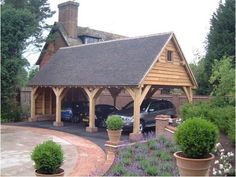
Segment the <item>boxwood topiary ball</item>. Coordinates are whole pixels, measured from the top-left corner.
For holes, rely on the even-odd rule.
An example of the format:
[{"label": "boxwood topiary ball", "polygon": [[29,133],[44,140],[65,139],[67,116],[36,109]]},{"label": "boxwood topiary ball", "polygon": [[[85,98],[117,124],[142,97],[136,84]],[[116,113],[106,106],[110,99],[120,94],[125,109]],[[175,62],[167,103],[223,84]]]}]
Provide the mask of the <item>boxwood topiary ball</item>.
[{"label": "boxwood topiary ball", "polygon": [[123,121],[120,116],[114,115],[113,116],[109,116],[107,120],[106,119],[107,129],[110,130],[121,130],[123,126]]},{"label": "boxwood topiary ball", "polygon": [[175,133],[174,138],[177,144],[178,144],[185,155],[190,158],[201,158],[208,157],[209,154],[213,149],[218,140],[219,136],[219,131],[217,127],[212,123],[208,121],[198,117],[196,117],[187,120],[180,125]]},{"label": "boxwood topiary ball", "polygon": [[43,143],[36,146],[32,153],[31,158],[35,163],[35,169],[39,172],[45,174],[55,174],[62,164],[64,159],[63,151],[60,145],[58,144],[57,144],[51,140],[48,140]]}]

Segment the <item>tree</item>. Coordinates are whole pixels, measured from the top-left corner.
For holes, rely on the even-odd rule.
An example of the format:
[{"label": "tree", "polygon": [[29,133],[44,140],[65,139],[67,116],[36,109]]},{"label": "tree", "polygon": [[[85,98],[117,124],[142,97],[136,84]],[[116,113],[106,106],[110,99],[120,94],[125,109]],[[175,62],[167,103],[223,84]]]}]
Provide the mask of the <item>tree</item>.
[{"label": "tree", "polygon": [[[4,118],[13,116],[14,109],[17,107],[16,96],[20,86],[22,86],[25,82],[26,77],[25,67],[29,64],[27,60],[21,56],[28,45],[30,41],[39,42],[34,46],[38,46],[38,44],[42,43],[42,31],[45,27],[41,24],[45,24],[45,19],[49,17],[53,14],[50,10],[46,0],[6,0],[1,3],[1,53],[2,51],[1,61],[1,118]],[[31,40],[32,37],[35,40]]]},{"label": "tree", "polygon": [[192,63],[191,62],[190,67],[196,79],[198,84],[198,88],[196,90],[196,94],[199,95],[207,95],[209,91],[210,90],[207,90],[208,81],[207,80],[207,76],[204,70],[204,63],[205,61],[203,57],[201,60],[200,60],[196,63]]},{"label": "tree", "polygon": [[[214,60],[220,61],[223,57],[224,56],[234,56],[235,54],[235,21],[235,0],[225,0],[225,1],[224,5],[221,1],[217,10],[213,15],[211,21],[210,31],[207,37],[206,55],[204,65],[204,69],[206,73],[206,81],[204,82],[208,82],[212,73],[212,69],[214,62]],[[204,89],[208,91],[210,93],[212,89],[211,85],[209,83]],[[231,64],[234,68],[234,61],[233,59]]]},{"label": "tree", "polygon": [[30,70],[29,72],[28,81],[30,81],[36,74],[39,70],[39,67],[37,66],[33,66]]},{"label": "tree", "polygon": [[220,101],[221,104],[225,103],[226,104],[230,104],[234,105],[235,99],[235,68],[232,68],[231,64],[233,60],[233,58],[231,57],[223,57],[223,59],[219,61],[215,60],[215,62],[213,66],[212,74],[210,78],[210,83],[213,84],[213,90],[211,94],[217,97],[217,100]]}]

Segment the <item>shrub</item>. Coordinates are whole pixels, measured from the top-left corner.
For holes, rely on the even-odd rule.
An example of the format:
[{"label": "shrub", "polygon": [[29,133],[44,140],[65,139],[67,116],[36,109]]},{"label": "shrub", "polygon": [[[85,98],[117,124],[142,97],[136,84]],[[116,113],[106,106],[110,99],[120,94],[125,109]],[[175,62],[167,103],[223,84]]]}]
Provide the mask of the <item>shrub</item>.
[{"label": "shrub", "polygon": [[175,133],[174,137],[176,142],[180,147],[180,148],[187,157],[194,158],[198,158],[207,157],[210,152],[214,149],[215,145],[217,142],[219,137],[219,133],[217,127],[213,124],[208,121],[201,118],[195,117],[197,118],[192,118],[187,120],[180,125]]},{"label": "shrub", "polygon": [[157,176],[158,175],[158,171],[156,166],[148,166],[145,170],[145,173],[146,171],[147,175],[152,176]]},{"label": "shrub", "polygon": [[121,164],[116,164],[114,167],[113,165],[112,172],[115,176],[123,176],[123,174],[127,172],[123,165]]},{"label": "shrub", "polygon": [[184,121],[185,120],[186,120],[193,117],[202,117],[207,120],[208,120],[213,123],[218,127],[220,131],[227,134],[229,139],[233,142],[235,141],[235,129],[234,131],[235,123],[235,110],[234,106],[229,106],[219,107],[214,104],[214,102],[210,103],[202,103],[190,104],[186,104],[181,107],[181,115]]},{"label": "shrub", "polygon": [[139,161],[140,167],[145,170],[149,165],[150,167],[150,164],[148,160],[146,159],[141,159],[143,160]]},{"label": "shrub", "polygon": [[32,153],[31,158],[35,163],[35,168],[38,172],[46,174],[51,174],[56,173],[60,166],[62,165],[64,157],[62,149],[60,145],[50,140],[36,146]]},{"label": "shrub", "polygon": [[110,130],[121,130],[123,126],[123,122],[120,116],[112,115],[114,116],[109,116],[107,120],[106,119],[107,129]]},{"label": "shrub", "polygon": [[132,159],[130,158],[123,158],[122,161],[125,166],[130,165],[131,165],[132,161]]},{"label": "shrub", "polygon": [[157,149],[157,144],[156,140],[149,140],[147,143],[147,144],[149,148],[149,149],[153,150]]}]

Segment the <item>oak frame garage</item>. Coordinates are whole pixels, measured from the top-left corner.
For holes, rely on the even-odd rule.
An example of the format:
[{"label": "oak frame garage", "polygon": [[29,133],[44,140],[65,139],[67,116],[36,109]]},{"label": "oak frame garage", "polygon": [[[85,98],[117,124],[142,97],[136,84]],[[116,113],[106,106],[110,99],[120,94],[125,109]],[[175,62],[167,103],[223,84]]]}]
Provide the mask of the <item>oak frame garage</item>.
[{"label": "oak frame garage", "polygon": [[[56,103],[55,106],[56,121],[54,123],[55,126],[62,126],[61,115],[61,103],[63,98],[70,88],[76,88],[83,89],[88,96],[89,104],[89,125],[85,130],[91,132],[96,132],[95,121],[95,103],[97,98],[104,89],[108,89],[111,93],[112,97],[115,99],[121,89],[125,89],[134,100],[134,121],[133,132],[130,137],[134,137],[139,136],[140,110],[140,106],[145,97],[150,97],[161,87],[171,87],[182,88],[186,95],[189,102],[192,102],[192,89],[197,88],[197,83],[175,37],[174,33],[164,33],[155,35],[133,38],[129,38],[91,44],[80,46],[68,47],[62,48],[54,54],[52,58],[46,66],[41,69],[29,84],[32,88],[31,101],[31,116],[30,120],[37,120],[38,116],[53,115],[53,103]],[[54,92],[55,101],[51,98]]]}]

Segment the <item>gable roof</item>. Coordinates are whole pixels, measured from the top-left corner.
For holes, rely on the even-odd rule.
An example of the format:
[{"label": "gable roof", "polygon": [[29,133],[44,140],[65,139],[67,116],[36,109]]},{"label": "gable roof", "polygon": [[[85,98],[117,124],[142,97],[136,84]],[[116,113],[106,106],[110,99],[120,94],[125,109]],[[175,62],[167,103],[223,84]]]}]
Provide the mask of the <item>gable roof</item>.
[{"label": "gable roof", "polygon": [[[104,41],[116,39],[123,38],[125,38],[125,36],[120,35],[106,32],[85,27],[78,26],[77,29],[77,34],[78,38],[75,39],[73,38],[68,37],[68,35],[62,23],[56,22],[55,22],[53,26],[51,31],[50,31],[49,35],[54,33],[57,32],[61,35],[67,45],[68,46],[72,46],[84,44],[83,43],[80,37],[81,36],[89,36],[93,37],[100,38]],[[36,65],[39,65],[42,59],[44,52],[41,52],[41,53],[36,63]],[[46,42],[43,48],[43,51],[47,48],[48,44],[48,42]]]},{"label": "gable roof", "polygon": [[139,85],[146,73],[150,68],[162,49],[172,36],[174,33],[163,33],[149,36],[134,38],[130,38],[110,41],[90,44],[71,47],[65,47],[58,50],[53,56],[49,63],[42,68],[32,80],[29,85],[34,86],[34,85],[43,86],[127,86],[125,85],[134,86]]}]

